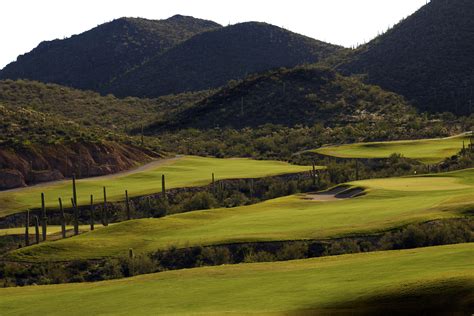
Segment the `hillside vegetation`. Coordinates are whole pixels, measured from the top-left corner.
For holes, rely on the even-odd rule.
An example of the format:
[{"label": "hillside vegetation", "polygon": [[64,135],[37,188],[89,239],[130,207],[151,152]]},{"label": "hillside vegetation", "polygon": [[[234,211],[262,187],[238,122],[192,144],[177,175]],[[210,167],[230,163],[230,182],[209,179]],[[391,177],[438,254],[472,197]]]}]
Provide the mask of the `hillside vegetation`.
[{"label": "hillside vegetation", "polygon": [[164,117],[177,110],[181,110],[210,95],[212,91],[205,91],[166,96],[155,99],[126,98],[119,99],[111,95],[103,96],[96,92],[79,90],[58,85],[25,80],[1,80],[0,85],[0,102],[13,109],[20,107],[27,107],[40,112],[56,114],[73,121],[85,128],[100,127],[121,132],[126,132],[133,128],[138,128],[142,125],[148,124]]},{"label": "hillside vegetation", "polygon": [[108,90],[116,95],[123,96],[155,97],[163,95],[221,87],[232,79],[240,79],[250,74],[280,67],[293,67],[297,65],[316,62],[342,48],[293,33],[267,23],[247,22],[213,30],[199,34],[157,56],[112,82]]},{"label": "hillside vegetation", "polygon": [[375,124],[385,121],[393,121],[400,125],[405,124],[415,115],[414,109],[399,96],[381,89],[375,86],[366,85],[354,78],[344,77],[331,70],[323,68],[299,67],[292,69],[283,69],[249,77],[240,82],[228,85],[213,95],[199,102],[194,106],[177,113],[167,121],[151,125],[148,131],[189,128],[210,129],[217,127],[226,128],[233,128],[256,127],[266,124],[278,124],[286,126],[294,126],[298,124],[309,126],[319,123],[330,125],[342,125],[350,123],[363,122],[367,124]]},{"label": "hillside vegetation", "polygon": [[100,91],[104,85],[117,76],[149,59],[198,33],[221,27],[217,23],[178,15],[165,20],[149,20],[138,18],[121,18],[98,26],[86,32],[65,39],[42,42],[30,52],[18,57],[17,61],[13,62],[5,67],[0,73],[0,79],[27,79],[55,83],[82,89],[89,89]]},{"label": "hillside vegetation", "polygon": [[86,128],[75,122],[66,119],[58,115],[41,113],[31,109],[17,106],[13,107],[6,107],[0,104],[0,190],[13,188],[41,182],[56,180],[68,177],[75,173],[79,176],[97,176],[121,171],[138,165],[160,156],[158,153],[142,148],[131,138],[99,128]]},{"label": "hillside vegetation", "polygon": [[304,194],[279,198],[248,206],[205,210],[167,216],[159,219],[145,219],[123,222],[99,231],[84,234],[77,237],[23,248],[9,254],[11,259],[30,261],[60,261],[80,259],[94,259],[108,257],[120,257],[125,255],[130,247],[138,253],[147,253],[173,246],[177,248],[204,245],[214,245],[235,243],[340,238],[348,236],[371,235],[409,224],[438,219],[462,217],[473,207],[472,195],[474,191],[474,169],[436,175],[413,177],[367,180],[352,182],[347,185],[365,189],[365,195],[347,199],[343,198],[330,201],[316,201]]},{"label": "hillside vegetation", "polygon": [[368,82],[377,84],[388,90],[393,91],[405,96],[407,100],[412,101],[420,109],[435,112],[450,111],[454,113],[468,115],[473,113],[474,109],[472,102],[473,98],[474,76],[474,24],[474,2],[470,0],[431,0],[428,4],[384,34],[358,49],[336,67],[345,74],[367,74],[366,78]]},{"label": "hillside vegetation", "polygon": [[474,255],[474,244],[460,244],[399,251],[390,251],[281,262],[231,265],[164,272],[120,280],[90,283],[21,287],[0,289],[0,308],[5,316],[38,313],[52,315],[63,315],[64,311],[57,306],[74,306],[79,301],[89,302],[78,309],[71,309],[71,315],[110,313],[116,315],[185,314],[222,314],[229,313],[244,314],[249,313],[277,315],[282,314],[321,314],[380,315],[391,311],[396,314],[402,311],[416,314],[461,313],[471,312],[474,301],[474,284],[472,259]]},{"label": "hillside vegetation", "polygon": [[467,148],[471,143],[472,135],[470,133],[460,135],[446,138],[436,139],[406,140],[400,141],[378,142],[358,143],[343,145],[322,147],[313,151],[320,154],[344,158],[387,158],[393,154],[401,154],[402,156],[420,161],[424,163],[439,163],[445,159],[457,154],[463,147]]}]

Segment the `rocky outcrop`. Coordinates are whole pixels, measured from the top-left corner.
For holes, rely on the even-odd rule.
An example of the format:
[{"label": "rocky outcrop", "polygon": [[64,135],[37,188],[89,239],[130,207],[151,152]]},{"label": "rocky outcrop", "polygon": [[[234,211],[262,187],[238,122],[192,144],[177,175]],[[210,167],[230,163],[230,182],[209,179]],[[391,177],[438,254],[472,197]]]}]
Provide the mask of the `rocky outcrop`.
[{"label": "rocky outcrop", "polygon": [[0,170],[0,188],[3,189],[9,189],[19,187],[26,186],[25,180],[23,174],[17,170]]},{"label": "rocky outcrop", "polygon": [[9,189],[44,182],[58,180],[71,176],[75,174],[80,178],[104,175],[123,171],[135,167],[139,164],[147,162],[161,155],[132,145],[121,144],[114,142],[105,142],[103,143],[82,143],[56,144],[15,148],[0,148],[0,190]]}]

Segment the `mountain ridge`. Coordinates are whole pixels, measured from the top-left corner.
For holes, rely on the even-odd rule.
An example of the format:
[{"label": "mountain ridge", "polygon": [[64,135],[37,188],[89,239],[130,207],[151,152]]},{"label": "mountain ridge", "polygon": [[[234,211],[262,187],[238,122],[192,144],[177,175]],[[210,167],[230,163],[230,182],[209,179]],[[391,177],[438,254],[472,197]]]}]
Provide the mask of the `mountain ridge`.
[{"label": "mountain ridge", "polygon": [[9,64],[0,71],[0,79],[27,79],[59,84],[76,88],[100,91],[101,87],[120,74],[184,40],[200,32],[221,27],[215,22],[177,15],[168,19],[162,20],[151,20],[140,18],[123,17],[100,25],[84,32],[62,40],[59,39],[41,42],[35,49],[18,57],[16,61]]},{"label": "mountain ridge", "polygon": [[377,84],[388,90],[401,94],[423,111],[439,112],[448,111],[458,114],[467,115],[472,114],[474,109],[472,103],[474,96],[474,27],[474,2],[467,0],[433,0],[412,15],[403,20],[388,31],[355,51],[336,63],[336,69],[347,75],[352,74],[361,74],[366,75],[366,82],[373,84]]},{"label": "mountain ridge", "polygon": [[338,46],[326,43],[262,22],[246,22],[200,33],[168,50],[112,82],[106,90],[121,97],[127,96],[154,97],[161,95],[214,88],[224,85],[230,80],[240,79],[252,73],[256,73],[280,67],[292,67],[307,63],[314,63],[343,48]]}]

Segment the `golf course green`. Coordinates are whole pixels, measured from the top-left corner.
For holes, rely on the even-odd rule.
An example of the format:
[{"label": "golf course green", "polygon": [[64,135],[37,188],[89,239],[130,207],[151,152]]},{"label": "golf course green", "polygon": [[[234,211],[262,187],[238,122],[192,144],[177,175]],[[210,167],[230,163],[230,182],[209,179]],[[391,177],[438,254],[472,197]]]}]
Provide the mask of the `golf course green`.
[{"label": "golf course green", "polygon": [[445,138],[395,141],[358,143],[335,146],[329,146],[320,148],[312,151],[320,154],[342,158],[386,158],[395,153],[403,155],[404,157],[414,159],[426,164],[437,163],[456,154],[462,149],[463,141],[466,147],[470,141],[470,134],[466,133],[457,136]]},{"label": "golf course green", "polygon": [[16,250],[8,255],[11,260],[38,261],[57,261],[122,256],[126,255],[129,248],[133,248],[137,253],[145,253],[174,246],[179,247],[245,242],[317,239],[373,234],[408,224],[437,219],[467,216],[465,212],[474,206],[474,168],[450,173],[422,176],[368,180],[353,182],[347,185],[363,188],[366,194],[353,199],[336,199],[329,201],[315,201],[309,199],[303,194],[279,198],[248,206],[197,211],[173,215],[157,219],[142,219],[123,222],[97,231],[82,234],[76,237],[52,242],[48,242]]},{"label": "golf course green", "polygon": [[[255,178],[308,171],[312,168],[308,166],[299,166],[277,161],[263,161],[248,159],[226,159],[208,158],[193,156],[184,156],[184,157],[166,160],[151,168],[121,175],[82,179],[77,181],[78,205],[89,204],[90,195],[93,194],[96,202],[101,202],[103,198],[103,187],[107,187],[107,197],[108,201],[124,200],[124,193],[127,189],[131,197],[161,192],[161,178],[164,173],[166,180],[167,189],[182,187],[202,186],[210,183],[214,172],[216,180],[240,178]],[[72,187],[70,179],[52,183],[0,192],[0,216],[4,216],[31,208],[40,208],[40,193],[45,192],[46,207],[57,208],[59,196],[65,201],[69,201],[72,196]]]},{"label": "golf course green", "polygon": [[411,312],[428,304],[438,312],[445,308],[452,312],[474,302],[474,243],[406,250],[377,252],[281,262],[229,265],[171,271],[118,280],[89,283],[21,287],[0,289],[0,310],[2,315],[93,315],[172,315],[195,314],[205,315],[238,314],[268,314],[275,315],[302,312],[309,315],[339,312],[362,313],[380,308],[385,311],[391,308],[400,313],[405,309]]}]

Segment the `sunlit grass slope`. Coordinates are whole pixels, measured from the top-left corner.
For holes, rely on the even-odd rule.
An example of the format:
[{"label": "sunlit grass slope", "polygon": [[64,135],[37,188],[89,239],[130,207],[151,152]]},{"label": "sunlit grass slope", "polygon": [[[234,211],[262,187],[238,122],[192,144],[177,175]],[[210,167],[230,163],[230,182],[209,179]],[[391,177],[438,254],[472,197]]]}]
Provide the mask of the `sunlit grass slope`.
[{"label": "sunlit grass slope", "polygon": [[68,260],[79,258],[96,258],[125,255],[130,247],[137,252],[148,252],[173,246],[180,247],[243,242],[315,239],[364,234],[371,234],[407,224],[431,220],[464,216],[466,211],[474,207],[474,169],[467,170],[433,176],[426,176],[369,180],[350,183],[365,188],[367,194],[357,198],[326,202],[306,200],[300,195],[284,197],[249,206],[198,211],[174,215],[158,219],[143,219],[124,222],[93,232],[67,239],[33,246],[17,250],[10,254],[11,259],[31,261]]},{"label": "sunlit grass slope", "polygon": [[[130,196],[135,196],[161,192],[161,177],[163,173],[166,178],[166,188],[172,188],[208,185],[211,181],[213,172],[217,180],[235,178],[255,178],[290,173],[296,173],[310,170],[310,167],[292,165],[287,163],[275,161],[260,161],[248,159],[222,159],[186,156],[181,158],[168,161],[153,169],[122,176],[106,178],[95,178],[77,180],[78,204],[89,204],[89,196],[93,193],[97,202],[102,201],[102,187],[107,186],[107,196],[109,201],[124,200],[124,190],[129,190]],[[63,181],[51,185],[32,187],[11,191],[0,192],[0,217],[30,208],[39,208],[41,191],[45,193],[47,207],[57,207],[57,197],[62,197],[64,201],[69,201],[72,195],[72,188],[71,181]]]},{"label": "sunlit grass slope", "polygon": [[[2,236],[13,235],[22,235],[26,232],[24,227],[17,227],[15,228],[10,228],[0,229],[0,237]],[[47,229],[47,233],[48,235],[59,234],[61,233],[61,226],[57,225],[48,225]],[[80,225],[79,228],[80,232],[90,231],[90,226],[88,225]],[[29,230],[29,234],[32,235],[35,233],[35,227],[30,225]],[[66,230],[73,230],[74,226],[70,225],[66,225]],[[96,225],[94,229],[99,229],[104,227],[100,225]],[[116,224],[112,224],[110,225],[114,225]]]},{"label": "sunlit grass slope", "polygon": [[459,303],[474,302],[474,243],[398,251],[389,251],[281,262],[221,266],[172,271],[112,281],[89,283],[23,287],[0,289],[0,310],[2,315],[64,315],[66,308],[68,315],[124,315],[207,314],[244,313],[267,313],[278,314],[295,311],[307,311],[309,315],[346,310],[353,313],[381,307],[394,309],[399,312],[409,298],[412,304],[405,308],[424,307],[428,304],[439,303],[446,309],[444,301],[438,301],[438,297],[447,301],[456,308],[460,308]]},{"label": "sunlit grass slope", "polygon": [[349,144],[345,145],[322,147],[313,151],[325,155],[343,158],[386,158],[395,153],[401,154],[405,157],[417,160],[427,164],[439,162],[446,158],[456,154],[461,150],[464,142],[467,147],[471,138],[467,133],[453,137],[437,139],[407,140],[403,141],[374,142]]}]

